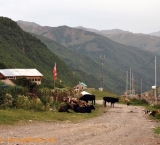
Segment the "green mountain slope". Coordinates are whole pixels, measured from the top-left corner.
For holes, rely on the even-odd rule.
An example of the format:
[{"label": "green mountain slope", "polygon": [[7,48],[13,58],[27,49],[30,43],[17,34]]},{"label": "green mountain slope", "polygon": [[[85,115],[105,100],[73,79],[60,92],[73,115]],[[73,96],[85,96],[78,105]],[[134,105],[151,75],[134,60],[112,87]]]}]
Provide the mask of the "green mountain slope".
[{"label": "green mountain slope", "polygon": [[[96,61],[89,57],[73,51],[59,44],[52,40],[42,36],[33,34],[34,35],[47,45],[48,48],[56,54],[62,59],[63,59],[66,64],[75,74],[76,75],[88,85],[88,87],[94,88],[98,89],[100,87],[101,69],[101,62]],[[104,87],[111,91],[113,91],[112,87],[113,88],[115,87],[114,83],[110,83],[108,86],[104,84]],[[110,68],[108,68],[104,70],[107,71],[107,74],[114,74]],[[116,78],[119,82],[124,81],[120,79],[122,78],[117,77],[119,78]],[[118,92],[117,90],[116,93]],[[108,77],[107,79],[109,79]]]},{"label": "green mountain slope", "polygon": [[16,22],[15,22],[10,19],[4,17],[0,17],[0,63],[5,65],[8,68],[35,68],[39,70],[44,76],[43,82],[45,82],[48,84],[53,84],[53,78],[52,71],[55,63],[56,61],[57,67],[58,79],[62,80],[64,84],[70,84],[70,86],[72,82],[71,80],[72,76],[72,72],[68,69],[64,62],[56,55],[49,50],[44,43],[43,43],[38,39],[30,34],[25,32],[18,26]]},{"label": "green mountain slope", "polygon": [[[143,91],[150,90],[152,85],[154,84],[154,65],[153,60],[150,64],[149,62],[154,59],[155,55],[147,51],[141,50],[137,48],[121,44],[111,40],[101,35],[91,32],[73,28],[67,27],[68,26],[52,27],[33,26],[30,24],[18,24],[26,31],[40,35],[53,40],[60,44],[65,46],[73,51],[74,51],[89,57],[93,60],[98,64],[95,68],[100,70],[100,57],[105,55],[105,59],[103,59],[103,75],[104,83],[107,87],[108,90],[112,90],[114,92],[121,92],[125,91],[126,87],[126,72],[131,69],[134,76],[134,82],[137,92],[140,88],[140,84],[141,78],[143,81]],[[95,70],[93,69],[87,72],[92,74]],[[89,67],[94,64],[85,63]],[[141,67],[146,65],[148,63],[147,67]],[[58,52],[57,55],[61,55]],[[74,57],[71,58],[74,59]]]}]

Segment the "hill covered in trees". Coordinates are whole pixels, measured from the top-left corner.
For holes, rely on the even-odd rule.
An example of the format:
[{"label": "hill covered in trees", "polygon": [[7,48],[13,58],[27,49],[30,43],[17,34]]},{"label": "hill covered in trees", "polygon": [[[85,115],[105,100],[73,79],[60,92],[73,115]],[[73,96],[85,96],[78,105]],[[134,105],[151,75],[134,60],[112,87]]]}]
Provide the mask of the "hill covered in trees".
[{"label": "hill covered in trees", "polygon": [[[92,63],[89,61],[87,63],[83,57],[82,62],[87,66],[82,69],[89,74],[93,74],[95,76],[100,80],[94,84],[99,84],[101,77],[101,61],[100,56],[105,56],[105,59],[103,59],[103,76],[104,88],[109,91],[123,93],[126,89],[126,72],[128,72],[128,83],[130,79],[131,74],[129,74],[130,68],[134,77],[133,83],[137,93],[139,92],[141,85],[141,80],[143,80],[143,91],[149,91],[154,84],[154,62],[155,54],[145,50],[142,50],[139,48],[118,43],[100,34],[93,32],[76,28],[72,28],[67,26],[52,27],[36,25],[28,22],[22,22],[24,23],[18,21],[18,23],[22,29],[28,32],[36,34],[35,36],[40,39],[49,47],[52,52],[56,52],[57,55],[63,57],[61,58],[67,57],[65,59],[71,62],[75,59],[76,55],[69,56],[64,53],[58,52],[52,44],[51,40],[56,42],[68,48],[78,54],[83,55],[89,58],[88,60],[92,60]],[[157,62],[160,58],[160,57],[157,57]],[[69,66],[67,61],[64,62]],[[87,68],[93,68],[88,70]],[[48,39],[41,38],[43,37]],[[129,83],[128,87],[129,90]]]},{"label": "hill covered in trees", "polygon": [[23,31],[17,24],[17,23],[8,18],[2,17],[0,17],[0,67],[1,69],[6,68],[35,68],[39,70],[43,75],[44,76],[43,81],[44,84],[49,85],[49,84],[53,85],[53,77],[52,72],[55,62],[57,65],[57,71],[58,75],[57,84],[59,80],[62,80],[63,84],[66,85],[72,85],[72,73],[68,68],[64,62],[56,55],[48,49],[46,45],[40,41],[40,40],[28,33]]}]

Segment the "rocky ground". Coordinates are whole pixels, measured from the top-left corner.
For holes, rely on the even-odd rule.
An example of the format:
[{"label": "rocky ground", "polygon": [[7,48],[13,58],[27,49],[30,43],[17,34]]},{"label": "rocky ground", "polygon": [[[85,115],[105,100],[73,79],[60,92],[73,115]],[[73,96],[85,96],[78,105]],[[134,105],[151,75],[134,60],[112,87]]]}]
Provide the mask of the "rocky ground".
[{"label": "rocky ground", "polygon": [[106,112],[101,116],[92,119],[77,123],[72,123],[68,121],[61,123],[54,123],[48,122],[42,123],[38,123],[30,121],[27,125],[11,126],[0,127],[0,145],[7,145],[5,144],[12,145],[53,145],[155,145],[160,144],[160,136],[154,134],[153,130],[156,126],[160,126],[160,124],[155,121],[150,120],[143,112],[142,107],[128,106],[119,104],[115,104],[115,107],[113,108],[106,109]]}]

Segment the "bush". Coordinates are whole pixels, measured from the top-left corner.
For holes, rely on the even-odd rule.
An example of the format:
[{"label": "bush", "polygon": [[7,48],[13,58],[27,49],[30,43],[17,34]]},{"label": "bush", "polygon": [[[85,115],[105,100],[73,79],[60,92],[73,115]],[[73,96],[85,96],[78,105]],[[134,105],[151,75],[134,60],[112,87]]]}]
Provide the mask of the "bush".
[{"label": "bush", "polygon": [[46,109],[46,107],[45,106],[39,98],[34,98],[30,100],[31,104],[31,109],[33,109],[39,111],[45,111]]},{"label": "bush", "polygon": [[160,119],[160,113],[157,113],[155,117],[157,118],[155,119]]},{"label": "bush", "polygon": [[0,87],[0,106],[4,104],[4,98],[7,92],[7,89],[5,88]]},{"label": "bush", "polygon": [[14,99],[13,99],[11,94],[6,94],[4,98],[4,104],[1,106],[4,106],[4,108],[10,108],[12,105],[12,103]]},{"label": "bush", "polygon": [[148,105],[149,103],[144,99],[140,99],[132,98],[134,99],[130,99],[132,105]]},{"label": "bush", "polygon": [[31,104],[27,96],[22,95],[18,95],[16,102],[16,106],[17,108],[26,109],[30,109],[31,105]]},{"label": "bush", "polygon": [[158,127],[154,129],[154,131],[156,134],[160,134],[160,127]]},{"label": "bush", "polygon": [[154,107],[156,109],[160,109],[160,104],[155,104]]}]

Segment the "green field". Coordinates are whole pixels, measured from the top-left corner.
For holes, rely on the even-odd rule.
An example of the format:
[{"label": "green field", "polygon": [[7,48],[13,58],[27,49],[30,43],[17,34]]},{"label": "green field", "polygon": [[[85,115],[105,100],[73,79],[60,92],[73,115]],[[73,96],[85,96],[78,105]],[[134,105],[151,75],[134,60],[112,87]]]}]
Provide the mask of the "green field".
[{"label": "green field", "polygon": [[0,125],[12,125],[20,123],[26,123],[30,121],[36,121],[49,122],[47,121],[54,122],[63,121],[76,122],[91,118],[99,116],[105,112],[106,112],[106,108],[105,108],[101,105],[96,105],[96,109],[91,111],[93,112],[91,113],[76,113],[72,110],[69,111],[72,113],[67,113],[63,112],[63,113],[56,111],[48,111],[40,112],[32,110],[13,109],[7,110],[0,110]]}]

